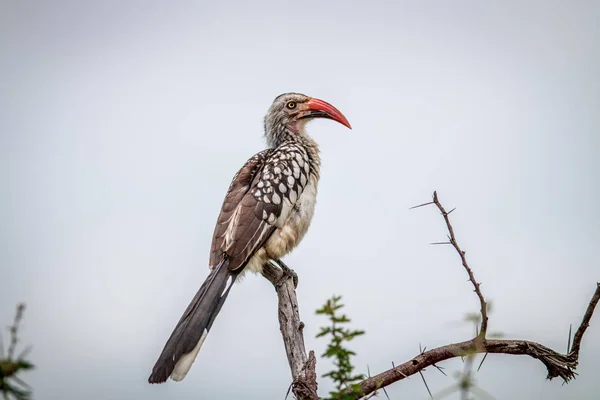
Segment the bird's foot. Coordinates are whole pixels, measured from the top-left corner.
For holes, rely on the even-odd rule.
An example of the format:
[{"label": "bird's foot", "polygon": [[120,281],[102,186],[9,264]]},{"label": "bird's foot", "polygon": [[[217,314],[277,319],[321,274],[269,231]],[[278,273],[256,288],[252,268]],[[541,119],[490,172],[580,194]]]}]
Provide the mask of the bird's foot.
[{"label": "bird's foot", "polygon": [[282,284],[286,279],[291,278],[292,278],[294,286],[294,288],[297,288],[298,282],[298,275],[281,260],[275,260],[278,265],[282,271],[283,273],[282,277],[280,279],[277,283],[278,286]]}]

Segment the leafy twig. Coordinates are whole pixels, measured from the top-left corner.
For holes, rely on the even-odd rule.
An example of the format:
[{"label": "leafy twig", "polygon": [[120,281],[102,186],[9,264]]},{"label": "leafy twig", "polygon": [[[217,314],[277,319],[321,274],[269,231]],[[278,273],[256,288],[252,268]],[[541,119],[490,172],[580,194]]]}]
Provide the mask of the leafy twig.
[{"label": "leafy twig", "polygon": [[359,330],[352,330],[344,328],[344,324],[350,323],[350,319],[344,314],[339,315],[339,310],[345,306],[340,303],[341,296],[334,296],[326,302],[322,308],[316,311],[317,314],[325,315],[329,317],[330,325],[322,328],[316,337],[330,336],[330,342],[322,356],[328,358],[332,358],[335,369],[324,374],[321,376],[331,378],[336,386],[336,391],[331,391],[329,399],[342,400],[353,400],[360,396],[360,385],[357,383],[365,378],[363,374],[353,375],[354,367],[349,358],[356,354],[344,346],[344,342],[348,342],[352,340],[357,336],[363,335],[366,332]]},{"label": "leafy twig", "polygon": [[[0,359],[0,392],[5,400],[7,400],[11,397],[17,400],[30,400],[31,392],[28,385],[16,375],[23,370],[28,370],[33,368],[33,364],[23,359],[26,352],[24,352],[15,360],[13,358],[18,341],[18,331],[25,307],[22,303],[17,306],[15,318],[12,326],[8,326],[11,338],[7,354],[7,358]],[[26,389],[22,389],[10,381],[12,381]],[[3,349],[0,348],[0,354],[3,354]],[[0,347],[2,347],[1,342]]]}]

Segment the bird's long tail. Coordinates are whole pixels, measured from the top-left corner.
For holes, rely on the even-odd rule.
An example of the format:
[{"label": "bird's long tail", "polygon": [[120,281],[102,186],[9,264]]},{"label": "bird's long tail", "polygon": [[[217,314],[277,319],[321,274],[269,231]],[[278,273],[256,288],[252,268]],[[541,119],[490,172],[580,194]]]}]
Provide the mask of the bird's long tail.
[{"label": "bird's long tail", "polygon": [[149,378],[149,383],[164,383],[170,375],[173,380],[178,381],[183,379],[191,367],[215,319],[227,297],[230,290],[238,274],[238,271],[229,271],[228,263],[225,259],[213,269],[189,305],[173,331],[155,365]]}]

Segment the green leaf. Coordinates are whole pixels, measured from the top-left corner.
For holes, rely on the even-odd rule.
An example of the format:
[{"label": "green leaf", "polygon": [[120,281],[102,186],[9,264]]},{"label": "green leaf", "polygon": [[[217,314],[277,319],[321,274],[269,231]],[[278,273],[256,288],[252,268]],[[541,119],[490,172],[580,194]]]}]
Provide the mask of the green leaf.
[{"label": "green leaf", "polygon": [[365,334],[364,330],[351,330],[344,328],[344,325],[350,323],[351,319],[344,314],[338,312],[345,306],[340,301],[342,296],[334,296],[327,300],[323,307],[316,311],[317,314],[325,315],[329,317],[330,326],[321,327],[317,337],[329,337],[329,343],[322,357],[331,358],[334,368],[321,376],[329,378],[334,382],[336,390],[331,392],[329,398],[323,400],[335,400],[356,399],[360,393],[360,385],[357,383],[365,378],[363,374],[351,374],[355,368],[351,362],[351,358],[356,353],[346,347],[346,343],[352,340],[357,336]]}]

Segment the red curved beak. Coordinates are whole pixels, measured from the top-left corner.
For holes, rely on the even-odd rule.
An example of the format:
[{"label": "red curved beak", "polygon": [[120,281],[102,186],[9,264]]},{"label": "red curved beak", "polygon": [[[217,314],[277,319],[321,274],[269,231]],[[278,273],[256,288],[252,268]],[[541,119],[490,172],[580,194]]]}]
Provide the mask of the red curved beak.
[{"label": "red curved beak", "polygon": [[351,125],[343,114],[336,108],[332,105],[322,100],[315,98],[311,98],[307,103],[306,101],[307,108],[311,112],[306,116],[313,117],[317,117],[328,118],[334,120],[351,129],[352,129]]}]

